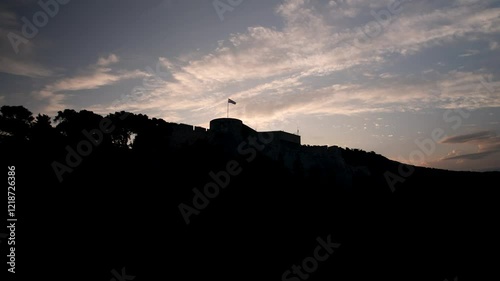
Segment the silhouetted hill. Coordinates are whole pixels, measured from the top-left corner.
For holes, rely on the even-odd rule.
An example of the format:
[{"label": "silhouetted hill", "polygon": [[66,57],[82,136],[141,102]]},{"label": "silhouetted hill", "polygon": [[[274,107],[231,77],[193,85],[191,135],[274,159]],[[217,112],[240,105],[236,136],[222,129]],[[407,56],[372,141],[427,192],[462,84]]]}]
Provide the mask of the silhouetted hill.
[{"label": "silhouetted hill", "polygon": [[[2,107],[0,122],[0,151],[5,174],[8,166],[16,166],[17,264],[24,274],[31,271],[54,280],[112,280],[111,270],[126,267],[126,274],[136,276],[135,280],[198,279],[223,280],[452,280],[456,275],[461,280],[476,280],[496,270],[496,263],[487,254],[493,251],[498,235],[495,224],[498,212],[495,188],[500,178],[499,172],[480,173],[448,171],[402,165],[374,153],[336,147],[306,146],[287,141],[285,136],[260,133],[243,128],[241,136],[148,118],[144,115],[120,112],[103,117],[88,111],[64,110],[56,116],[54,125],[43,115],[33,118],[21,108]],[[294,273],[292,266],[303,265],[304,259],[311,272]],[[330,248],[317,247],[331,242]]]}]

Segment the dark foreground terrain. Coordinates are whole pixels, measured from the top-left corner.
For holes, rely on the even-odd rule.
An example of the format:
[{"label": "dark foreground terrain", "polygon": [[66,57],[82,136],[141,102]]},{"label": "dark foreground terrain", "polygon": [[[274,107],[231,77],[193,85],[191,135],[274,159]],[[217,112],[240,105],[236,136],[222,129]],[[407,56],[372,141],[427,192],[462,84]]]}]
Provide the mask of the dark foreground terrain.
[{"label": "dark foreground terrain", "polygon": [[[165,121],[132,114],[121,120],[123,112],[108,116],[114,127],[113,132],[87,136],[81,132],[100,128],[102,117],[87,111],[61,111],[53,124],[44,116],[32,117],[17,107],[17,114],[2,113],[0,147],[2,169],[6,179],[9,166],[16,166],[16,280],[36,280],[34,276],[48,280],[133,280],[171,280],[455,280],[483,280],[486,275],[497,279],[498,203],[497,191],[500,173],[457,172],[404,166],[376,154],[357,150],[300,146],[286,151],[286,157],[269,158],[262,136],[257,143],[223,134],[211,134],[209,138],[171,145],[173,136]],[[2,259],[6,271],[7,240],[1,239]],[[90,151],[81,140],[95,141]]]}]

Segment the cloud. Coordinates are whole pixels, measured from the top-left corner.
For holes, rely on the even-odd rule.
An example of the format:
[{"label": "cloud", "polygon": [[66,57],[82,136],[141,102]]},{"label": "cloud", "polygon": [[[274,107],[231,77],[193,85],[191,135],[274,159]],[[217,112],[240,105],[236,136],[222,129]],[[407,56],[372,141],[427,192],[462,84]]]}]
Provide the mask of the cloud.
[{"label": "cloud", "polygon": [[34,78],[41,77],[45,77],[53,75],[53,72],[41,65],[34,62],[20,60],[18,59],[13,59],[6,57],[0,57],[0,72],[16,75],[25,76]]},{"label": "cloud", "polygon": [[23,52],[16,54],[16,53],[8,36],[8,34],[12,32],[16,34],[20,34],[21,25],[16,14],[4,7],[0,7],[0,38],[3,38],[0,41],[0,72],[13,75],[24,76],[33,78],[46,77],[53,75],[53,71],[38,63],[33,44],[30,40],[27,40],[20,45]]},{"label": "cloud", "polygon": [[[472,5],[465,5],[461,4],[450,7],[450,6],[436,8],[431,1],[427,2],[417,3],[408,1],[403,3],[401,7],[402,11],[399,15],[390,14],[388,9],[375,9],[370,12],[388,15],[390,20],[384,21],[377,20],[383,26],[380,36],[376,36],[375,40],[371,40],[377,47],[384,46],[392,46],[399,52],[405,53],[418,51],[424,48],[454,41],[463,38],[467,38],[472,34],[490,34],[497,33],[499,29],[495,24],[499,23],[499,8],[491,7],[487,7],[494,1],[480,1],[483,3]],[[364,29],[369,31],[368,25]]]},{"label": "cloud", "polygon": [[45,89],[52,92],[71,91],[86,90],[90,90],[100,88],[100,87],[113,84],[121,80],[142,77],[147,76],[147,74],[141,71],[124,71],[111,73],[109,69],[98,69],[93,72],[88,74],[84,74],[72,77],[65,78],[57,81],[52,84],[46,86]]},{"label": "cloud", "polygon": [[499,153],[500,152],[500,148],[499,150],[493,150],[481,152],[466,154],[455,156],[445,158],[442,160],[480,160],[485,158],[493,154]]},{"label": "cloud", "polygon": [[497,135],[494,132],[490,131],[482,131],[480,132],[474,133],[461,135],[450,137],[447,138],[441,141],[441,143],[463,143],[475,141],[480,140],[488,139]]},{"label": "cloud", "polygon": [[384,79],[389,78],[393,78],[399,76],[396,74],[387,73],[383,73],[379,75],[379,77]]},{"label": "cloud", "polygon": [[[275,12],[284,22],[283,28],[253,26],[242,32],[231,34],[214,49],[198,56],[191,54],[186,59],[160,58],[159,62],[170,78],[159,80],[155,87],[142,87],[123,97],[114,104],[126,109],[142,111],[189,113],[194,118],[205,119],[225,114],[224,102],[229,97],[238,99],[239,103],[232,111],[234,115],[252,122],[271,120],[283,120],[300,114],[315,115],[356,114],[370,112],[409,111],[431,108],[442,108],[500,106],[499,82],[495,76],[485,70],[441,72],[435,69],[432,74],[432,80],[424,81],[399,73],[380,72],[364,79],[355,73],[369,73],[371,69],[380,69],[393,60],[387,55],[410,56],[434,47],[447,48],[462,40],[475,40],[500,33],[500,8],[488,7],[494,1],[455,1],[452,6],[441,7],[433,2],[419,3],[407,1],[402,4],[400,13],[391,15],[389,21],[381,23],[381,30],[376,34],[368,32],[375,22],[374,14],[387,13],[390,0],[365,1],[357,0],[319,1],[303,0],[288,0],[277,6]],[[340,23],[334,13],[341,13],[354,19]],[[481,82],[487,80],[487,87]]]},{"label": "cloud", "polygon": [[486,73],[463,72],[457,71],[451,71],[446,75],[441,77],[436,83],[436,88],[439,89],[439,94],[443,109],[444,108],[464,108],[475,109],[485,107],[496,107],[500,106],[499,90],[500,88],[500,81],[494,81],[494,74]]},{"label": "cloud", "polygon": [[466,57],[473,56],[481,53],[480,52],[479,50],[468,50],[463,54],[459,55],[459,57]]},{"label": "cloud", "polygon": [[107,65],[113,64],[119,62],[119,58],[115,54],[111,54],[106,58],[107,57],[102,57],[98,59],[97,65],[100,66],[109,66]]},{"label": "cloud", "polygon": [[105,86],[114,84],[127,79],[147,77],[151,75],[147,73],[139,70],[115,70],[105,67],[112,63],[118,62],[118,57],[112,54],[106,58],[99,58],[96,64],[88,66],[86,70],[79,74],[74,76],[62,78],[44,86],[41,90],[34,92],[35,98],[46,101],[48,104],[40,111],[48,113],[52,113],[65,108],[69,106],[64,102],[67,98],[67,92],[71,91],[90,90],[97,89]]},{"label": "cloud", "polygon": [[441,160],[477,160],[484,159],[492,155],[500,152],[500,138],[495,132],[491,131],[482,131],[474,133],[465,134],[449,137],[441,141],[441,143],[450,144],[475,144],[478,148],[477,152],[462,154],[455,151],[454,152]]}]

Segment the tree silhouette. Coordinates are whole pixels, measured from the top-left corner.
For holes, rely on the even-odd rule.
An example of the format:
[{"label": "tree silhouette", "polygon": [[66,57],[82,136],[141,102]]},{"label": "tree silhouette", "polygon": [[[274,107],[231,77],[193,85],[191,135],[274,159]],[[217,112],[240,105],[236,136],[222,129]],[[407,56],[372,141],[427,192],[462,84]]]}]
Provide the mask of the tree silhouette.
[{"label": "tree silhouette", "polygon": [[[122,111],[121,112],[117,112],[109,114],[105,117],[111,121],[115,128],[111,133],[111,140],[113,144],[123,148],[127,148],[131,137],[133,134],[137,134],[137,129],[132,126],[131,119],[133,121],[135,114]],[[126,116],[126,118],[123,117]]]},{"label": "tree silhouette", "polygon": [[30,128],[34,119],[31,112],[23,106],[5,106],[0,107],[0,131],[2,131],[4,136],[12,136],[16,140],[28,140]]},{"label": "tree silhouette", "polygon": [[72,109],[66,109],[63,111],[59,111],[54,119],[57,124],[55,128],[59,132],[63,135],[67,137],[69,142],[71,143],[80,141],[84,136],[82,134],[83,130],[90,131],[94,129],[99,129],[100,121],[104,118],[100,115],[96,114],[92,111],[82,110],[78,112]]},{"label": "tree silhouette", "polygon": [[52,143],[59,139],[60,135],[56,130],[51,124],[51,118],[47,115],[43,114],[39,114],[35,119],[31,128],[31,133],[32,139],[35,143],[43,145],[53,144]]},{"label": "tree silhouette", "polygon": [[63,111],[59,111],[54,119],[54,120],[57,124],[56,129],[64,135],[66,136],[75,134],[74,130],[77,131],[77,130],[74,126],[76,122],[75,121],[77,118],[78,113],[75,110],[71,109],[66,109]]}]

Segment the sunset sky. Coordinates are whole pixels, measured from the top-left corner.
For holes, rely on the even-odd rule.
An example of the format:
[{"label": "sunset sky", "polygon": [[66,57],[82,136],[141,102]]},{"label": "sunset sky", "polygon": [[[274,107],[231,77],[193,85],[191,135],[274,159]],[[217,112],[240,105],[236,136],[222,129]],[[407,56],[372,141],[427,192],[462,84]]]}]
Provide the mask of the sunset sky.
[{"label": "sunset sky", "polygon": [[65,0],[40,0],[48,5],[45,9],[35,0],[8,0],[0,2],[0,105],[23,105],[36,114],[43,113],[52,116],[66,108],[91,110],[100,114],[123,110],[145,114],[168,121],[208,127],[210,119],[225,117],[228,97],[238,103],[230,106],[230,116],[238,119],[257,130],[282,130],[295,133],[299,129],[303,144],[332,145],[374,151],[391,159],[417,165],[457,170],[500,170],[500,1],[490,0],[403,1],[395,0],[110,0],[103,1]]}]

